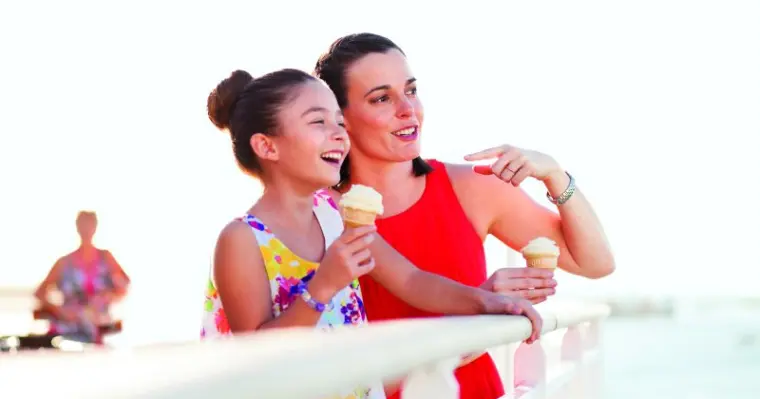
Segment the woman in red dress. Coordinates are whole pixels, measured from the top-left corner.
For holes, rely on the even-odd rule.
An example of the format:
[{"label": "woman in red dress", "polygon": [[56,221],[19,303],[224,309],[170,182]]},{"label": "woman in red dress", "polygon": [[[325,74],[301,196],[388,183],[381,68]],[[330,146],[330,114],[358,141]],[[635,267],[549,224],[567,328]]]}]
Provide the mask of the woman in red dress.
[{"label": "woman in red dress", "polygon": [[[501,269],[487,279],[483,243],[487,235],[491,234],[512,248],[519,249],[537,236],[545,236],[554,240],[561,249],[559,267],[568,272],[590,278],[604,277],[614,271],[614,260],[600,223],[570,174],[564,171],[554,159],[542,153],[505,145],[464,157],[468,161],[495,159],[490,167],[448,164],[420,158],[420,138],[424,114],[417,92],[416,79],[402,50],[388,38],[363,32],[336,40],[316,64],[315,73],[333,90],[344,113],[346,128],[352,143],[351,155],[342,166],[338,191],[344,191],[354,183],[372,186],[383,195],[385,213],[377,222],[378,233],[398,251],[421,269],[442,275],[465,284],[526,297],[536,303],[553,294],[556,283],[551,272],[528,269]],[[457,370],[461,399],[493,399],[503,396],[504,390],[491,358],[484,355]],[[394,296],[371,278],[360,279],[369,320],[380,320],[437,316],[414,308]],[[536,178],[546,185],[548,199],[558,207],[559,215],[533,201],[518,185],[527,178]]]}]

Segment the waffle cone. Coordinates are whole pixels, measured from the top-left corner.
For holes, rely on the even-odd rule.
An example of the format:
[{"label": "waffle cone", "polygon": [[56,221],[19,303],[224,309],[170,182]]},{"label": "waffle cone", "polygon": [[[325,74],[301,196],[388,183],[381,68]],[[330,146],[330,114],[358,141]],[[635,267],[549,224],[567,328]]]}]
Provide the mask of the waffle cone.
[{"label": "waffle cone", "polygon": [[557,267],[557,263],[558,257],[551,255],[542,255],[538,256],[524,256],[528,267],[536,268],[549,269],[554,269]]},{"label": "waffle cone", "polygon": [[341,212],[344,223],[346,227],[357,227],[369,225],[374,225],[377,214],[373,212],[368,211],[354,208],[346,207],[342,207]]}]

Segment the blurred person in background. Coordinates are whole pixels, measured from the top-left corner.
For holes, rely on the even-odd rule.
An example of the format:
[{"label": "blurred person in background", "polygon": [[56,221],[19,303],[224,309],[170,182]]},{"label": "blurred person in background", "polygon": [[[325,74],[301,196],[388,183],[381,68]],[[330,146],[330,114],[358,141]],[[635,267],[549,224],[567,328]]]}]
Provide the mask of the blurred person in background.
[{"label": "blurred person in background", "polygon": [[96,232],[98,221],[96,213],[91,211],[80,211],[76,219],[76,228],[81,240],[79,248],[57,260],[35,292],[35,297],[39,300],[41,312],[46,315],[50,323],[48,336],[62,336],[68,339],[89,343],[102,344],[101,328],[112,323],[110,312],[110,306],[125,296],[130,280],[110,251],[94,247],[93,238]]}]

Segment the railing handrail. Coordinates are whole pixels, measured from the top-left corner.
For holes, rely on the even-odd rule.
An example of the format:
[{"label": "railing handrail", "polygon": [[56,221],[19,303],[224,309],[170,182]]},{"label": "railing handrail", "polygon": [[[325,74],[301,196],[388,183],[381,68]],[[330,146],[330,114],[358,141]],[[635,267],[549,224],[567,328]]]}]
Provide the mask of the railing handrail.
[{"label": "railing handrail", "polygon": [[[26,397],[49,395],[83,398],[209,398],[239,397],[241,392],[255,392],[256,397],[271,399],[286,398],[320,398],[334,393],[336,387],[363,386],[381,379],[387,381],[400,378],[420,367],[497,346],[522,341],[530,335],[530,325],[526,318],[510,316],[463,316],[375,323],[361,328],[339,329],[326,334],[309,328],[276,330],[211,342],[153,346],[126,351],[102,350],[76,354],[34,353],[4,356],[0,362],[3,390],[9,393],[22,393]],[[538,307],[544,319],[543,333],[606,317],[609,310],[605,305],[555,302]],[[359,366],[348,366],[344,359],[347,353],[357,354],[361,361]],[[87,384],[76,383],[87,375]],[[37,383],[29,383],[32,376]]]}]

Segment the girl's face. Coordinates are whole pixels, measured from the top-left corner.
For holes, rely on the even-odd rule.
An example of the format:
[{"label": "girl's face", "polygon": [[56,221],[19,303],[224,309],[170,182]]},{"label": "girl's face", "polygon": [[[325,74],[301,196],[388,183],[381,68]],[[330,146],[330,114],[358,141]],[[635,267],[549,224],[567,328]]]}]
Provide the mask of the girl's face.
[{"label": "girl's face", "polygon": [[294,90],[292,99],[278,111],[278,135],[268,137],[262,134],[255,134],[251,139],[251,145],[264,164],[270,175],[278,175],[275,179],[290,179],[300,186],[306,186],[314,190],[336,185],[340,179],[340,168],[351,146],[344,125],[342,113],[332,92],[323,82],[314,80],[305,83]]}]

